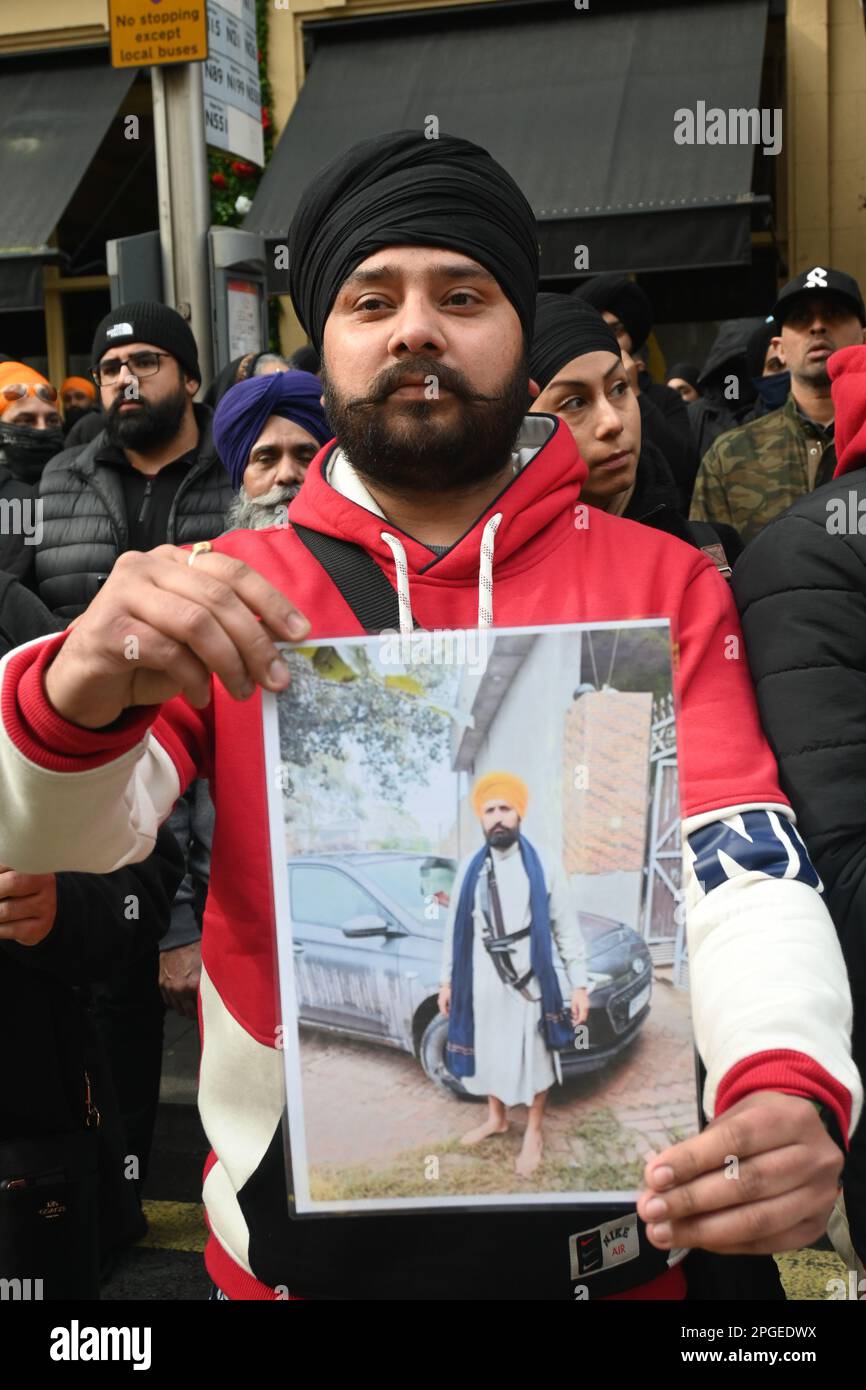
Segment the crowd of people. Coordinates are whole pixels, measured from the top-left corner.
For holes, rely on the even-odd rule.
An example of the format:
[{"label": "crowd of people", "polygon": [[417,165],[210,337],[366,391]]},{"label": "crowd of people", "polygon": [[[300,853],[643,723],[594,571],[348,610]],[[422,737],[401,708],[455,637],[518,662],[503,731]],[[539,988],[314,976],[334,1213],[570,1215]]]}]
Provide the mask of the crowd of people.
[{"label": "crowd of people", "polygon": [[[358,593],[371,559],[393,587],[400,630],[669,617],[675,631],[681,801],[694,1027],[705,1076],[705,1130],[648,1160],[638,1206],[597,1211],[583,1224],[634,1223],[634,1256],[593,1276],[592,1297],[783,1298],[772,1254],[818,1240],[830,1223],[848,1261],[866,1260],[866,1135],[858,1128],[866,1047],[866,759],[863,754],[866,580],[866,311],[857,281],[840,269],[808,267],[751,319],[724,322],[703,365],[679,361],[657,382],[649,372],[653,305],[630,275],[596,274],[569,293],[539,293],[536,225],[523,193],[487,152],[464,140],[401,132],[361,143],[326,167],[303,195],[290,232],[291,297],[310,342],[295,358],[249,353],[203,384],[191,328],[171,307],[151,302],[120,304],[94,330],[91,375],[53,384],[11,356],[0,362],[0,501],[4,520],[33,512],[35,530],[5,524],[0,535],[0,1017],[18,1060],[0,1104],[0,1177],[49,1171],[76,1219],[53,1245],[24,1206],[0,1209],[0,1246],[13,1274],[28,1272],[39,1239],[53,1297],[98,1296],[100,1274],[145,1228],[141,1207],[158,1101],[165,1008],[201,1020],[200,1112],[212,1150],[204,1175],[213,1298],[351,1297],[360,1270],[368,1298],[574,1298],[568,1247],[576,1216],[569,1210],[296,1221],[287,1202],[259,690],[283,690],[288,671],[274,642],[370,630]],[[721,1167],[734,1152],[747,1180],[727,1183]]]}]

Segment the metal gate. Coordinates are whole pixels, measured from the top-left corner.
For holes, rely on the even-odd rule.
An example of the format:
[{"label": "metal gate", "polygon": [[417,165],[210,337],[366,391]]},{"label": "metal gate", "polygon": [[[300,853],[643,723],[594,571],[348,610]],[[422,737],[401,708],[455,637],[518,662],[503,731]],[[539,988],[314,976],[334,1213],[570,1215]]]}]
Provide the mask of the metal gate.
[{"label": "metal gate", "polygon": [[642,918],[642,932],[655,965],[674,965],[673,984],[685,988],[689,982],[683,911],[677,911],[682,883],[682,844],[677,772],[674,709],[672,695],[654,702],[650,747],[651,781],[645,899]]}]

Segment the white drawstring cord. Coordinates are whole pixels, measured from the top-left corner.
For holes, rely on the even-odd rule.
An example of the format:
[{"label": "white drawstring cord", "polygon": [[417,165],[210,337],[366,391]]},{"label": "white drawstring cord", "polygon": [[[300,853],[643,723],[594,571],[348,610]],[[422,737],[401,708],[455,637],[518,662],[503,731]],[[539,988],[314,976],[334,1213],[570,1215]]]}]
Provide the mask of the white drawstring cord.
[{"label": "white drawstring cord", "polygon": [[400,632],[404,636],[410,636],[413,631],[413,619],[411,610],[407,562],[404,548],[400,540],[390,533],[384,531],[380,533],[380,538],[387,543],[392,552],[396,569]]},{"label": "white drawstring cord", "polygon": [[493,620],[493,576],[494,539],[503,515],[499,513],[491,517],[484,527],[480,547],[480,558],[478,588],[478,628],[491,627]]},{"label": "white drawstring cord", "polygon": [[[493,625],[493,577],[494,539],[502,519],[502,513],[497,513],[489,519],[484,528],[481,539],[478,587],[478,626],[485,629]],[[411,609],[408,569],[404,547],[398,537],[384,531],[379,536],[391,548],[396,570],[400,633],[405,636],[411,635],[413,631],[413,619]]]}]

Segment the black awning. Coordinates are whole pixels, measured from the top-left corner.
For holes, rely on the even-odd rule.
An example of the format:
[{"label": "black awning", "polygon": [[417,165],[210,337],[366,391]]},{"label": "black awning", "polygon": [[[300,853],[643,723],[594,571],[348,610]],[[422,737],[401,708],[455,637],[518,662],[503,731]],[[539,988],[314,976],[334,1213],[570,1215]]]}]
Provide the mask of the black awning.
[{"label": "black awning", "polygon": [[106,54],[100,61],[72,62],[46,59],[0,64],[0,186],[4,190],[0,208],[0,257],[39,255],[65,210],[136,75],[136,69],[111,69]]},{"label": "black awning", "polygon": [[[529,6],[504,17],[475,12],[452,24],[444,10],[422,24],[358,21],[351,26],[316,24],[313,60],[293,111],[262,180],[244,227],[283,241],[302,189],[322,165],[360,138],[399,128],[424,129],[427,118],[437,116],[441,130],[478,141],[505,165],[525,192],[539,220],[543,278],[551,280],[604,270],[653,270],[749,263],[752,182],[753,144],[679,145],[674,140],[676,110],[754,108],[758,104],[768,0],[694,1],[687,6],[661,4],[603,14],[592,8],[578,12],[569,4]],[[575,247],[588,246],[589,265],[575,265]]]}]

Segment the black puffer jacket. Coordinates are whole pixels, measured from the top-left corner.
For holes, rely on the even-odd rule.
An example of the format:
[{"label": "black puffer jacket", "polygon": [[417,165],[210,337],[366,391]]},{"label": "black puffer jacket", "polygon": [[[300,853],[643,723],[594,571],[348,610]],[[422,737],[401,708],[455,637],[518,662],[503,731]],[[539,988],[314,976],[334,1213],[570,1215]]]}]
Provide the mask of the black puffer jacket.
[{"label": "black puffer jacket", "polygon": [[[857,530],[858,502],[866,514],[866,468],[861,468],[808,494],[770,524],[747,547],[736,568],[732,585],[741,613],[748,660],[756,686],[762,723],[779,762],[781,784],[797,813],[800,830],[825,886],[827,903],[838,932],[855,993],[866,994],[866,535]],[[837,513],[846,520],[846,531],[838,532]]]},{"label": "black puffer jacket", "polygon": [[[39,487],[43,502],[43,535],[36,559],[36,577],[41,600],[60,617],[73,618],[89,604],[121,553],[130,548],[123,487],[116,466],[100,462],[97,456],[106,442],[104,432],[82,447],[64,450],[47,464]],[[213,538],[223,533],[225,512],[234,495],[228,475],[215,450],[212,435],[212,413],[206,406],[194,406],[200,434],[196,459],[180,483],[169,513],[165,542],[180,545]]]}]

